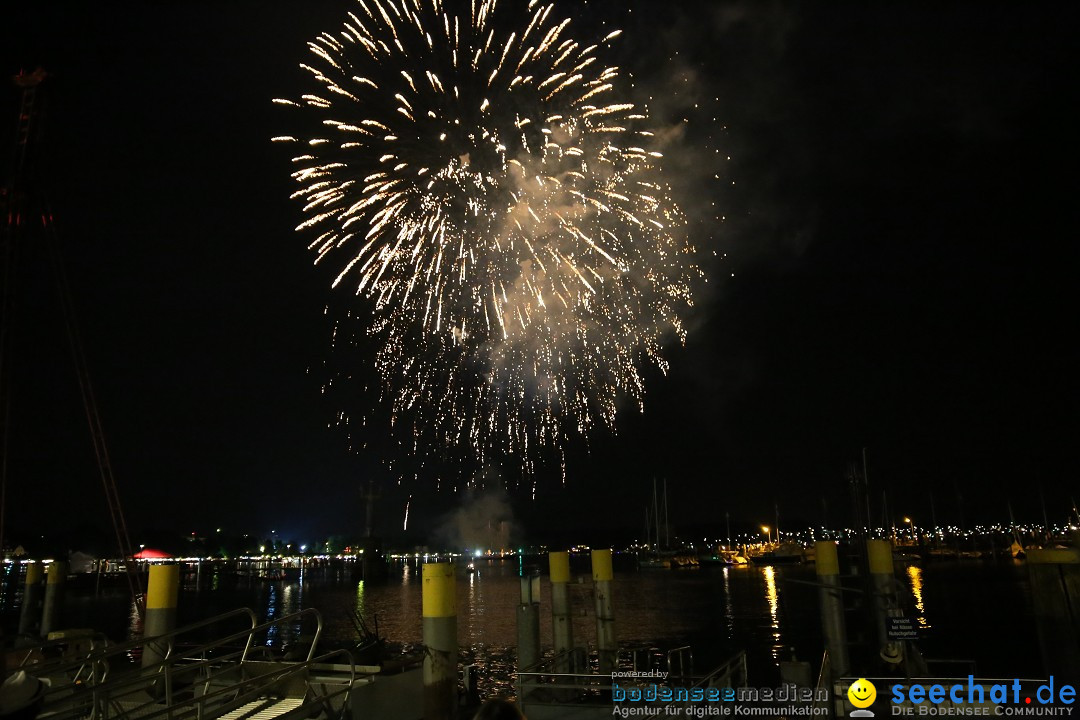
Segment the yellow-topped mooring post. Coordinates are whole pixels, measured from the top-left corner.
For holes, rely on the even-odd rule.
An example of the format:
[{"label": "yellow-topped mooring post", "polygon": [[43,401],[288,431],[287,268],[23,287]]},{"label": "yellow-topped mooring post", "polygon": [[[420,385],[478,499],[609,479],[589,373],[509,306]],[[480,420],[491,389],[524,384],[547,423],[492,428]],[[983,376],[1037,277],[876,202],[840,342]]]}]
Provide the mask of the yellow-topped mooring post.
[{"label": "yellow-topped mooring post", "polygon": [[884,540],[872,539],[867,541],[867,555],[872,589],[875,626],[877,630],[879,650],[884,651],[889,642],[886,621],[895,591],[894,571],[891,542]]},{"label": "yellow-topped mooring post", "polygon": [[[149,570],[148,589],[146,597],[146,609],[143,637],[148,639],[169,633],[175,628],[176,622],[180,573],[180,566],[175,564],[168,565],[150,565]],[[143,668],[157,665],[168,655],[168,640],[147,642],[143,647],[142,664]]]},{"label": "yellow-topped mooring post", "polygon": [[47,637],[49,633],[58,629],[60,623],[64,592],[68,567],[67,563],[62,561],[55,561],[49,564],[46,573],[46,582],[41,624],[41,637]]},{"label": "yellow-topped mooring post", "polygon": [[552,610],[553,649],[556,659],[555,667],[556,672],[563,673],[573,672],[572,652],[573,648],[572,618],[570,608],[568,585],[570,581],[569,553],[565,551],[549,553],[549,569],[551,585]]},{"label": "yellow-topped mooring post", "polygon": [[601,675],[610,674],[616,667],[618,651],[615,630],[615,623],[612,599],[612,590],[613,570],[611,549],[594,549],[591,553],[592,572],[594,584],[596,622],[597,626],[598,670]]},{"label": "yellow-topped mooring post", "polygon": [[457,703],[457,667],[458,655],[455,565],[451,563],[424,563],[422,567],[422,592],[423,638],[425,653],[423,665],[423,696],[424,720],[449,720],[456,717]]},{"label": "yellow-topped mooring post", "polygon": [[42,582],[44,578],[43,566],[39,563],[31,561],[26,566],[22,604],[18,629],[19,635],[35,636],[39,634],[41,616],[42,612]]},{"label": "yellow-topped mooring post", "polygon": [[1030,549],[1026,553],[1033,607],[1045,674],[1071,678],[1080,678],[1080,559],[1080,547],[1046,549]]},{"label": "yellow-topped mooring post", "polygon": [[838,548],[835,541],[828,540],[815,542],[815,565],[819,591],[822,630],[834,679],[846,676],[850,670],[850,663],[847,642],[843,599],[839,574]]}]

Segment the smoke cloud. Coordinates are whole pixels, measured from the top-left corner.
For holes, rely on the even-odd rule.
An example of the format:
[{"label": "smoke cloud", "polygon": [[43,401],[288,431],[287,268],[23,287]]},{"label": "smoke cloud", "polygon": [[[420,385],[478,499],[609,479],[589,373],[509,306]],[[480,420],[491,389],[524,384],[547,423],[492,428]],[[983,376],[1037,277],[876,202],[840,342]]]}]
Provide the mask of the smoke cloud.
[{"label": "smoke cloud", "polygon": [[442,521],[435,534],[436,542],[441,546],[457,549],[476,550],[497,550],[511,547],[514,524],[513,513],[506,494],[502,491],[493,491],[489,490],[467,496],[465,502]]}]

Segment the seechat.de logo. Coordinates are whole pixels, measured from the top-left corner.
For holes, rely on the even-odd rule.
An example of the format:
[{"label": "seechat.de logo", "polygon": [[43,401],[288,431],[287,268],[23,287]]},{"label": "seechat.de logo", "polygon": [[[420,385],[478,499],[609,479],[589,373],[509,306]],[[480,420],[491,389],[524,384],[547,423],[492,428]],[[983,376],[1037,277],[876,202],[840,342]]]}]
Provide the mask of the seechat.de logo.
[{"label": "seechat.de logo", "polygon": [[[1076,689],[1073,685],[1062,683],[1053,676],[1032,691],[1033,682],[1015,678],[1010,681],[978,681],[970,674],[965,683],[945,684],[941,683],[927,684],[920,683],[907,686],[898,683],[891,686],[893,710],[892,715],[922,715],[993,714],[998,716],[1071,714],[1071,708],[1057,706],[1072,706],[1076,701]],[[960,706],[982,706],[989,702],[994,706],[993,710],[979,713],[971,712],[956,712],[953,708]]]},{"label": "seechat.de logo", "polygon": [[870,707],[874,702],[877,696],[876,687],[868,680],[864,678],[859,678],[850,685],[848,689],[847,695],[850,702],[856,709],[850,713],[850,717],[874,717],[874,713],[866,708]]}]

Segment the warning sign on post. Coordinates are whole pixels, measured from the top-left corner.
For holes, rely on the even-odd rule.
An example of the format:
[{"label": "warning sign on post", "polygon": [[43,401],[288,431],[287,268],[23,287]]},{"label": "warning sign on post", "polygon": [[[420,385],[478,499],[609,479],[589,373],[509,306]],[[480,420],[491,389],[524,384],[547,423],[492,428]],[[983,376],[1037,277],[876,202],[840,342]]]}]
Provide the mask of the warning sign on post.
[{"label": "warning sign on post", "polygon": [[918,635],[917,624],[913,619],[904,617],[887,617],[886,622],[887,638],[891,641],[899,641],[918,640]]}]

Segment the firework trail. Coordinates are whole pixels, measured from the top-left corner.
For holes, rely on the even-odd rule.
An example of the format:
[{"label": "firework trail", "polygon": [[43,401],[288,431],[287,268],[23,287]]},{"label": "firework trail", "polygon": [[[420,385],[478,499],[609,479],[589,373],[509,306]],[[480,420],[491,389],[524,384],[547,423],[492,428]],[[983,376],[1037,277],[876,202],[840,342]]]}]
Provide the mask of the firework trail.
[{"label": "firework trail", "polygon": [[415,448],[463,448],[481,464],[493,453],[518,455],[527,469],[542,448],[562,453],[572,436],[587,437],[597,426],[613,428],[620,398],[642,407],[644,367],[668,368],[660,350],[666,336],[686,337],[681,319],[692,304],[690,284],[700,273],[684,235],[685,219],[668,196],[644,112],[617,97],[619,70],[599,58],[616,31],[594,43],[577,41],[553,5],[507,1],[359,0],[341,30],[311,40],[312,63],[303,65],[318,89],[295,100],[274,101],[301,108],[320,128],[308,137],[278,137],[297,146],[293,174],[307,219],[297,229],[310,234],[317,262],[333,266],[333,284],[366,299],[365,331],[375,343],[375,366],[394,429]]}]

